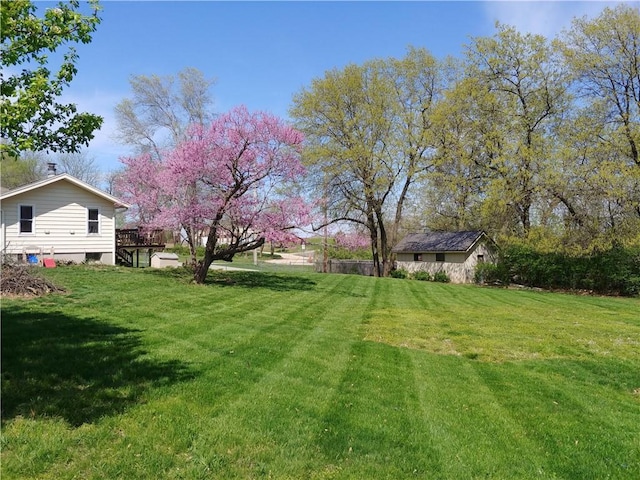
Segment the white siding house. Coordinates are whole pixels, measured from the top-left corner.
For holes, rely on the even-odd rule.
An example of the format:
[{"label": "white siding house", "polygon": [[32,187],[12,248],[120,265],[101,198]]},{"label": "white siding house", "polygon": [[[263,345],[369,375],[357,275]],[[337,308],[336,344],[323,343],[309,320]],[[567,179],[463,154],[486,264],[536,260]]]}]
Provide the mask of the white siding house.
[{"label": "white siding house", "polygon": [[403,269],[411,273],[419,271],[427,271],[432,275],[439,272],[445,272],[453,283],[473,283],[475,271],[478,262],[496,263],[497,248],[494,242],[482,231],[464,231],[460,232],[433,232],[409,234],[398,243],[392,250],[396,255],[396,264],[398,269]]},{"label": "white siding house", "polygon": [[67,174],[61,174],[2,193],[0,197],[1,222],[0,245],[4,254],[19,257],[27,255],[37,255],[40,262],[43,257],[80,262],[87,260],[93,260],[108,264],[115,264],[116,254],[115,215],[116,209],[127,209],[128,205],[110,195]]}]

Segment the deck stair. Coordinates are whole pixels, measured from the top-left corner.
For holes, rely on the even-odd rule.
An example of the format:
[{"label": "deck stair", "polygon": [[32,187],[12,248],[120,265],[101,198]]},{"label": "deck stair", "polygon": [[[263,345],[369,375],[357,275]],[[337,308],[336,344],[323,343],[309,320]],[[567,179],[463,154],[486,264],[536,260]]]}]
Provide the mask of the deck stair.
[{"label": "deck stair", "polygon": [[161,230],[142,230],[138,228],[132,229],[116,229],[116,261],[118,264],[130,267],[140,267],[140,251],[146,252],[148,262],[150,262],[151,255],[156,251],[163,251],[165,247],[164,238],[164,232]]}]

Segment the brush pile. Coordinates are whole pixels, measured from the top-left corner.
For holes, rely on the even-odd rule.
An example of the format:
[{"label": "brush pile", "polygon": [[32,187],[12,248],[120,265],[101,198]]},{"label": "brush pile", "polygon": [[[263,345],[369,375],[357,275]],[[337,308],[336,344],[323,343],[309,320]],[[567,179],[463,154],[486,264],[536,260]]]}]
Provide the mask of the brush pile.
[{"label": "brush pile", "polygon": [[64,289],[56,286],[47,280],[33,274],[34,267],[18,264],[3,263],[1,268],[0,279],[0,289],[2,296],[39,296],[56,292],[64,292]]}]

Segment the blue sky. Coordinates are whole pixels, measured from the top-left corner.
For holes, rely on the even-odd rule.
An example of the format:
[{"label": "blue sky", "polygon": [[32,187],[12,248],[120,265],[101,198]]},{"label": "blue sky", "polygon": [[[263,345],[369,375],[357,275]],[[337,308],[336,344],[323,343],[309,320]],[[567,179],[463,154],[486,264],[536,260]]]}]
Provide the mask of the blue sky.
[{"label": "blue sky", "polygon": [[[97,160],[104,173],[119,168],[118,156],[127,154],[129,148],[118,144],[113,138],[116,125],[113,112],[115,105],[130,94],[128,79],[132,75],[172,75],[186,67],[193,67],[218,80],[212,89],[216,112],[223,112],[238,104],[245,104],[251,110],[266,110],[286,118],[292,96],[328,70],[377,58],[402,57],[408,45],[426,48],[437,57],[460,56],[472,37],[493,35],[496,21],[515,26],[522,32],[539,33],[551,37],[570,25],[574,16],[595,16],[606,6],[614,6],[617,2],[460,2],[375,2],[371,1],[337,2],[293,1],[286,2],[154,1],[103,1],[102,20],[90,44],[78,46],[78,73],[63,99],[77,103],[81,110],[102,115],[106,121],[85,152]],[[48,2],[37,2],[40,7],[54,6]]]}]

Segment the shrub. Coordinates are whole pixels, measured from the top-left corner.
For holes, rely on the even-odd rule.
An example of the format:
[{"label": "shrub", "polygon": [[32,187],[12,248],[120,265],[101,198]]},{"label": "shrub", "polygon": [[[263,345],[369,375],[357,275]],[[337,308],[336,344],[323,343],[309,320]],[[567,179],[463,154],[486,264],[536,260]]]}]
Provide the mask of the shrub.
[{"label": "shrub", "polygon": [[509,276],[508,272],[504,267],[505,263],[492,264],[494,263],[479,263],[476,267],[474,277],[475,284],[509,284]]},{"label": "shrub", "polygon": [[332,259],[353,260],[372,260],[372,254],[370,249],[359,249],[355,250],[333,246],[328,246],[328,257]]},{"label": "shrub", "polygon": [[403,269],[397,269],[395,270],[391,270],[390,275],[391,277],[404,279],[408,277],[408,273],[407,270]]},{"label": "shrub", "polygon": [[416,280],[423,281],[431,281],[432,279],[430,273],[426,271],[418,271],[413,274],[413,278]]},{"label": "shrub", "polygon": [[[190,251],[188,246],[182,245],[174,245],[176,246],[166,248],[165,250],[166,252],[175,253],[179,255],[188,256],[190,255]],[[199,245],[196,249],[196,253],[199,259],[204,257],[205,247]]]},{"label": "shrub", "polygon": [[441,271],[436,273],[433,276],[433,281],[436,282],[447,283],[451,282],[449,277],[445,272]]},{"label": "shrub", "polygon": [[[517,244],[506,247],[503,251],[497,269],[498,278],[503,275],[509,280],[528,286],[554,289],[587,290],[603,294],[634,296],[640,294],[640,249],[616,246],[603,251],[579,254],[571,254],[559,252],[541,252],[530,246]],[[475,271],[478,279],[479,271]]]}]

